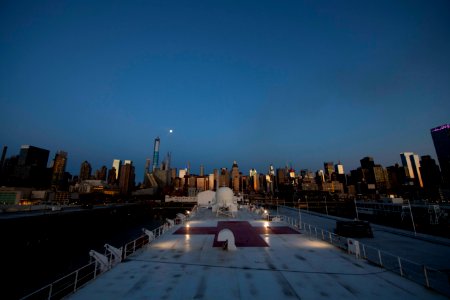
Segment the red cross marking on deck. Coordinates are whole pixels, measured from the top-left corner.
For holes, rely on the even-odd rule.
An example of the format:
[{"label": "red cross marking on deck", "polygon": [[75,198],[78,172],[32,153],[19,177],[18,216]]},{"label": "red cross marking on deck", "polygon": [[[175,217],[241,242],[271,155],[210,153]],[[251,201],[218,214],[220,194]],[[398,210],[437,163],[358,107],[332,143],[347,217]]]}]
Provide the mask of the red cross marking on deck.
[{"label": "red cross marking on deck", "polygon": [[291,228],[286,226],[266,227],[254,227],[247,221],[219,221],[216,227],[182,227],[175,231],[174,234],[206,235],[211,234],[215,235],[213,247],[222,247],[224,243],[217,241],[218,233],[223,229],[227,228],[233,232],[235,239],[235,243],[237,247],[267,247],[269,246],[260,235],[263,234],[298,234],[300,233]]}]

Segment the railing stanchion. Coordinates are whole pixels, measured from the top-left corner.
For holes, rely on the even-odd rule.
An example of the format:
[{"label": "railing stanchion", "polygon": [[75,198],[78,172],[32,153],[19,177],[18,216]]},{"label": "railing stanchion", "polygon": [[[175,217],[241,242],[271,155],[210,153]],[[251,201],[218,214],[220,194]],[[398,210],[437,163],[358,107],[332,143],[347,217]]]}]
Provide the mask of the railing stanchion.
[{"label": "railing stanchion", "polygon": [[383,266],[383,264],[381,255],[381,251],[379,249],[378,251],[379,263],[382,268]]},{"label": "railing stanchion", "polygon": [[73,290],[75,293],[77,286],[78,276],[79,270],[77,270],[75,274],[74,286],[74,290]]},{"label": "railing stanchion", "polygon": [[403,277],[403,273],[401,261],[400,257],[396,257],[398,258],[398,262],[400,275],[401,276]]},{"label": "railing stanchion", "polygon": [[52,296],[53,284],[50,284],[49,295],[48,296],[48,300],[50,300]]},{"label": "railing stanchion", "polygon": [[426,287],[428,287],[429,289],[430,286],[428,277],[427,270],[426,266],[424,264],[423,268],[425,279]]}]

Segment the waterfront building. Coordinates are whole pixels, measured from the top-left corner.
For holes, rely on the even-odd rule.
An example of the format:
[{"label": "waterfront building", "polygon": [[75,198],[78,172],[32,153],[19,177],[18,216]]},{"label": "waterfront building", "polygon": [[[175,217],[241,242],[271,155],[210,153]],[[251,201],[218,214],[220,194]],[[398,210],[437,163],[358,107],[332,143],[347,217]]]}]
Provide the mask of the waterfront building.
[{"label": "waterfront building", "polygon": [[344,187],[345,187],[347,183],[346,181],[346,177],[344,169],[344,167],[339,161],[339,163],[335,165],[335,172],[337,181],[338,181],[344,185]]},{"label": "waterfront building", "polygon": [[334,172],[334,166],[333,162],[324,162],[324,168],[325,174],[324,172],[325,178],[326,180],[331,181],[332,179],[332,175]]},{"label": "waterfront building", "polygon": [[235,193],[238,193],[240,190],[240,178],[239,169],[236,161],[234,161],[233,164],[231,172],[232,188]]},{"label": "waterfront building", "polygon": [[322,170],[318,170],[316,173],[316,179],[317,183],[321,183],[326,181],[325,180],[324,171]]},{"label": "waterfront building", "polygon": [[229,187],[230,185],[230,174],[227,168],[222,168],[220,172],[219,179],[219,188],[222,187]]},{"label": "waterfront building", "polygon": [[115,185],[117,183],[117,179],[116,174],[118,173],[115,168],[116,167],[113,167],[109,170],[108,174],[107,183],[111,185]]},{"label": "waterfront building", "polygon": [[276,181],[277,179],[277,185],[280,186],[285,185],[287,180],[286,179],[286,170],[282,168],[278,168],[276,171],[277,176]]},{"label": "waterfront building", "polygon": [[89,162],[85,161],[81,164],[80,168],[79,179],[81,181],[90,179],[92,170],[92,168]]},{"label": "waterfront building", "polygon": [[125,161],[124,165],[121,166],[119,181],[119,185],[120,191],[122,194],[126,195],[130,194],[134,187],[135,183],[135,179],[134,166],[133,166],[131,161]]},{"label": "waterfront building", "polygon": [[443,180],[444,185],[448,188],[450,188],[450,124],[445,124],[431,129],[431,133],[435,149],[439,163]]},{"label": "waterfront building", "polygon": [[404,153],[400,153],[401,160],[404,167],[408,168],[408,177],[413,181],[415,185],[419,187],[423,187],[422,176],[421,178],[420,167],[420,162],[419,157],[418,155],[413,153],[414,152],[402,152]]},{"label": "waterfront building", "polygon": [[151,183],[151,180],[150,182],[150,186],[154,187],[158,187],[162,188],[166,187],[170,185],[172,181],[171,178],[171,173],[169,170],[165,169],[155,169],[151,175],[150,178],[154,177],[154,178],[156,182]]},{"label": "waterfront building", "polygon": [[210,190],[214,190],[215,188],[215,175],[213,174],[209,174],[208,177],[208,189]]},{"label": "waterfront building", "polygon": [[250,183],[249,181],[250,187],[252,187],[255,192],[259,192],[260,190],[260,183],[258,174],[256,170],[254,168],[249,171],[249,177]]},{"label": "waterfront building", "polygon": [[22,145],[20,151],[18,159],[17,164],[14,168],[13,178],[14,177],[16,181],[17,179],[16,184],[22,186],[37,186],[41,187],[47,185],[48,183],[46,175],[46,171],[49,154],[49,150],[44,149],[28,145]]},{"label": "waterfront building", "polygon": [[196,178],[196,187],[198,190],[199,191],[203,191],[207,190],[208,184],[208,177],[201,176]]},{"label": "waterfront building", "polygon": [[195,190],[196,186],[197,181],[195,176],[191,175],[187,175],[187,181],[188,189],[190,188],[194,188]]},{"label": "waterfront building", "polygon": [[360,160],[361,168],[365,169],[369,169],[373,168],[375,164],[374,161],[373,157],[364,157],[364,158]]},{"label": "waterfront building", "polygon": [[152,171],[153,171],[158,167],[159,161],[159,155],[160,139],[158,136],[154,141],[154,145],[153,160],[153,164]]},{"label": "waterfront building", "polygon": [[373,173],[375,181],[375,184],[378,191],[383,194],[386,194],[388,190],[390,187],[388,177],[387,170],[377,163],[373,168]]},{"label": "waterfront building", "polygon": [[390,189],[391,192],[398,195],[402,194],[403,190],[403,186],[407,181],[407,179],[408,169],[398,164],[393,165],[395,166],[391,166],[387,167],[387,172]]},{"label": "waterfront building", "polygon": [[432,159],[430,155],[421,156],[421,164],[420,171],[422,176],[423,184],[424,189],[428,197],[434,200],[439,200],[439,189],[441,181],[441,174],[439,168],[434,159]]},{"label": "waterfront building", "polygon": [[63,180],[64,180],[64,176],[67,163],[68,155],[68,153],[64,151],[58,151],[55,155],[55,157],[53,161],[52,172],[52,185],[56,186],[60,186],[61,185]]},{"label": "waterfront building", "polygon": [[107,170],[106,166],[102,166],[101,168],[96,171],[95,175],[95,179],[98,180],[106,181],[107,171]]},{"label": "waterfront building", "polygon": [[119,178],[121,166],[121,160],[117,159],[114,159],[113,162],[112,166],[116,171],[116,175],[115,173],[116,179],[117,181]]},{"label": "waterfront building", "polygon": [[187,174],[187,170],[186,168],[184,169],[180,169],[179,172],[179,176],[177,177],[181,178],[185,178],[185,177]]},{"label": "waterfront building", "polygon": [[49,154],[49,150],[44,149],[28,145],[22,145],[20,151],[18,165],[31,165],[42,168],[45,168],[47,165]]}]

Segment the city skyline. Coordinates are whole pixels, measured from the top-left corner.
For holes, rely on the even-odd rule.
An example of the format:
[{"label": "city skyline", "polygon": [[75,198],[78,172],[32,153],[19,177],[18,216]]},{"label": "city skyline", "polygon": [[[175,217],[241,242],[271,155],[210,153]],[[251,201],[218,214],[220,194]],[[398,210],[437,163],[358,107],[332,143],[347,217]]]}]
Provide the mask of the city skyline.
[{"label": "city skyline", "polygon": [[[403,153],[415,154],[418,160],[422,156],[428,155],[437,161],[437,156],[433,154],[419,153],[411,153],[406,151],[398,154],[398,159],[389,165],[385,165],[378,160],[376,156],[368,155],[364,155],[359,158],[355,158],[352,164],[346,164],[339,160],[323,160],[322,164],[316,167],[301,167],[307,164],[295,165],[291,163],[286,163],[282,165],[277,165],[267,162],[259,168],[253,166],[247,167],[249,164],[244,161],[234,160],[226,165],[217,165],[206,166],[202,163],[193,166],[189,159],[180,165],[173,165],[171,162],[172,167],[178,170],[185,169],[190,169],[191,173],[198,175],[201,173],[201,169],[205,170],[205,174],[213,174],[215,169],[219,170],[222,168],[232,169],[233,165],[237,163],[240,171],[244,175],[248,175],[250,170],[255,170],[259,173],[268,174],[271,166],[277,169],[286,167],[294,169],[298,174],[302,170],[306,170],[314,172],[322,170],[325,173],[327,168],[325,165],[333,163],[333,169],[338,165],[344,169],[344,173],[349,175],[351,170],[355,170],[361,166],[360,159],[367,158],[372,158],[378,163],[384,167],[393,166],[396,164],[400,165],[407,165],[403,160]],[[48,167],[51,168],[53,163],[51,156],[53,153],[58,156],[58,153],[63,152],[68,156],[66,170],[73,176],[78,176],[84,163],[88,162],[93,171],[106,166],[108,170],[115,166],[120,166],[121,163],[132,163],[136,170],[137,177],[136,182],[141,182],[139,174],[143,174],[147,169],[147,163],[155,164],[149,157],[141,164],[135,160],[127,158],[120,158],[116,157],[108,162],[100,162],[85,160],[78,163],[74,162],[70,165],[70,152],[62,150],[58,150],[54,151],[49,149],[45,149],[35,145],[22,144],[18,150],[29,147],[37,147],[49,152],[50,156],[48,160]],[[19,156],[20,152],[13,153],[8,145],[2,145],[7,147],[7,152],[6,159],[15,156]],[[155,146],[157,144],[159,149],[161,140],[159,136],[154,139]],[[160,162],[154,167],[160,168],[164,162]],[[450,126],[448,123],[441,126]],[[353,165],[355,167],[349,167]]]},{"label": "city skyline", "polygon": [[18,154],[21,145],[26,144],[50,150],[50,158],[59,150],[68,152],[67,170],[75,176],[79,171],[81,162],[87,160],[95,171],[105,164],[110,169],[113,159],[132,160],[136,168],[136,181],[141,181],[146,159],[152,159],[154,138],[161,137],[160,158],[172,152],[172,165],[180,170],[190,162],[193,172],[198,173],[202,164],[209,174],[212,168],[231,167],[235,159],[243,173],[253,168],[266,173],[270,164],[280,168],[291,164],[296,169],[321,170],[325,161],[342,162],[346,171],[357,168],[360,159],[369,155],[385,167],[400,162],[400,152],[411,152],[437,159],[429,129],[449,123],[450,101],[450,41],[450,3],[446,1],[423,2],[419,1],[377,2],[350,1],[342,3],[324,1],[306,2],[197,2],[193,3],[127,2],[68,2],[64,1],[28,2],[3,1],[0,8],[0,144],[8,146],[7,157]]}]

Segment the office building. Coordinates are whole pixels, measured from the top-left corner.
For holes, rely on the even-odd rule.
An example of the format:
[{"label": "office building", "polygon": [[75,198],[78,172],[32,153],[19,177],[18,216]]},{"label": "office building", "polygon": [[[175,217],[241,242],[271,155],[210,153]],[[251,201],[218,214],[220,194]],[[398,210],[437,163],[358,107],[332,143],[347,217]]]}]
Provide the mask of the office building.
[{"label": "office building", "polygon": [[29,186],[42,187],[48,184],[47,175],[47,165],[49,154],[48,150],[28,145],[21,146],[19,157],[18,156],[17,165],[13,167],[13,177],[16,184],[22,186]]},{"label": "office building", "polygon": [[49,150],[43,149],[36,147],[28,145],[22,145],[20,151],[18,165],[22,165],[35,166],[41,168],[45,168],[47,165],[49,154]]},{"label": "office building", "polygon": [[64,180],[64,176],[67,163],[68,156],[67,152],[62,151],[58,151],[55,155],[55,157],[53,161],[52,172],[52,185],[59,186],[61,185],[63,180]]},{"label": "office building", "polygon": [[234,161],[231,172],[231,174],[232,188],[235,193],[238,193],[240,190],[240,178],[239,169],[236,161]]},{"label": "office building", "polygon": [[89,162],[85,161],[81,164],[79,176],[79,179],[80,181],[87,180],[91,178],[91,176],[92,168]]},{"label": "office building", "polygon": [[230,174],[227,168],[222,168],[220,172],[219,179],[219,187],[230,187]]},{"label": "office building", "polygon": [[160,139],[158,136],[154,141],[154,145],[153,162],[152,171],[153,171],[158,167],[159,161],[159,155]]},{"label": "office building", "polygon": [[118,180],[117,181],[116,174],[118,173],[115,168],[116,167],[112,167],[108,172],[108,174],[107,183],[111,185],[115,185],[116,184]]},{"label": "office building", "polygon": [[340,162],[334,166],[335,168],[335,174],[336,180],[343,184],[344,188],[345,187],[347,183],[346,180],[346,176],[345,174],[344,167]]},{"label": "office building", "polygon": [[125,161],[124,165],[121,166],[119,181],[119,188],[121,193],[125,195],[129,195],[133,189],[135,184],[135,177],[134,166],[133,166],[131,161]]},{"label": "office building", "polygon": [[440,168],[443,181],[445,187],[450,188],[450,124],[445,124],[431,129],[431,133]]},{"label": "office building", "polygon": [[334,172],[334,166],[333,162],[324,162],[325,179],[329,181],[333,180],[332,179],[332,175]]},{"label": "office building", "polygon": [[432,159],[430,155],[421,156],[421,165],[420,169],[422,177],[424,190],[427,193],[427,197],[433,200],[439,200],[439,189],[441,182],[441,174],[439,168],[434,159]]},{"label": "office building", "polygon": [[413,181],[415,185],[419,187],[423,187],[422,176],[421,178],[420,167],[420,162],[419,157],[418,155],[411,152],[402,152],[404,153],[400,153],[401,160],[404,167],[408,168],[408,177]]},{"label": "office building", "polygon": [[116,175],[116,180],[120,179],[119,178],[121,166],[121,160],[117,159],[114,159],[113,162],[112,166],[115,170],[116,172],[115,177]]},{"label": "office building", "polygon": [[107,170],[106,166],[103,166],[95,172],[95,179],[97,180],[106,181],[107,175]]},{"label": "office building", "polygon": [[249,186],[254,190],[252,191],[259,192],[260,190],[260,183],[259,176],[256,170],[257,169],[251,169],[249,172]]}]

